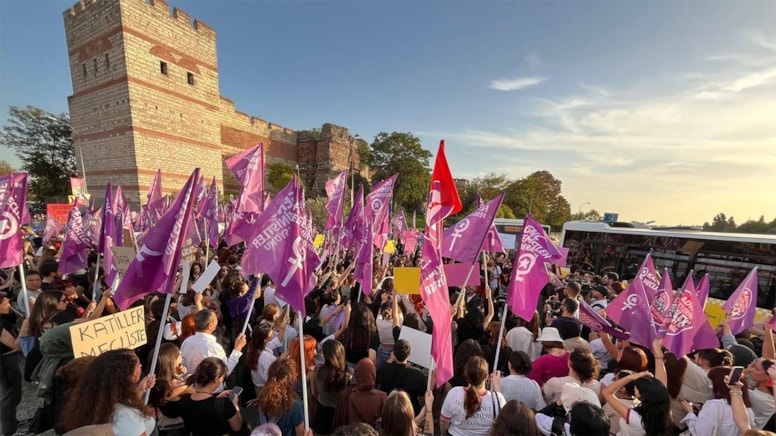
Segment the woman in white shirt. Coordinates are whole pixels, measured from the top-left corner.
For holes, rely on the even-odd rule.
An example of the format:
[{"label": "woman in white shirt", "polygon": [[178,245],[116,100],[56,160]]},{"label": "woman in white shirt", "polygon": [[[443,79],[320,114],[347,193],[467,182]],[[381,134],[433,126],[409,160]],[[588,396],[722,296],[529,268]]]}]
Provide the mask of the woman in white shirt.
[{"label": "woman in white shirt", "polygon": [[499,383],[498,372],[494,373],[493,383],[495,392],[487,390],[486,383],[488,376],[488,362],[480,356],[473,356],[466,362],[465,373],[468,383],[466,387],[455,387],[451,389],[445,398],[440,415],[441,435],[466,436],[484,436],[488,435],[490,428],[495,421],[499,411],[507,403],[499,391]]},{"label": "woman in white shirt", "polygon": [[[687,414],[683,420],[687,424],[690,435],[697,436],[715,435],[720,436],[736,436],[740,433],[733,417],[733,410],[731,406],[731,391],[725,381],[725,377],[730,373],[730,367],[721,366],[710,369],[707,376],[711,380],[714,399],[705,402],[697,415],[693,411],[692,404],[686,401],[682,401],[682,406]],[[754,414],[751,408],[747,387],[743,386],[737,394],[742,396],[746,409],[750,426],[754,426]]]},{"label": "woman in white shirt", "polygon": [[526,352],[532,361],[538,358],[541,354],[542,348],[542,344],[536,341],[541,334],[541,330],[539,327],[539,313],[535,312],[534,316],[530,321],[526,321],[519,317],[518,326],[509,330],[506,335],[507,345],[513,350],[518,350]]},{"label": "woman in white shirt", "polygon": [[257,398],[266,383],[269,366],[277,359],[267,345],[274,337],[274,332],[271,325],[262,323],[253,330],[251,343],[249,344],[245,362],[247,367],[251,370],[251,376],[256,392]]}]

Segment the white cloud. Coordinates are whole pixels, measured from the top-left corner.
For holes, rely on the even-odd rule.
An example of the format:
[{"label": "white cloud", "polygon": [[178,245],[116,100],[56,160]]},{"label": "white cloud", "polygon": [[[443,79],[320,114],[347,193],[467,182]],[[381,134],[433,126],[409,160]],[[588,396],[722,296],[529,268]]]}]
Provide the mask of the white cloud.
[{"label": "white cloud", "polygon": [[540,77],[535,76],[531,77],[519,77],[511,79],[498,79],[492,80],[489,86],[492,89],[503,91],[513,91],[522,89],[537,85],[545,81],[546,77]]},{"label": "white cloud", "polygon": [[749,37],[752,42],[765,48],[776,51],[776,37],[767,35],[760,30],[757,30],[750,32]]}]

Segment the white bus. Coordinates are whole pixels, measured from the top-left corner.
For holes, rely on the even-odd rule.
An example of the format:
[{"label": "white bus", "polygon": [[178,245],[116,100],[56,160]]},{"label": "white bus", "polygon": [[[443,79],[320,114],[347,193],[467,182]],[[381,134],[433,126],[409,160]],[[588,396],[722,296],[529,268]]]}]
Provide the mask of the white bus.
[{"label": "white bus", "polygon": [[611,223],[584,221],[571,221],[564,224],[560,245],[569,249],[568,263],[596,273],[615,271],[624,279],[631,279],[646,255],[651,250],[655,265],[659,272],[667,267],[679,287],[690,271],[694,269],[696,281],[704,274],[708,272],[711,287],[709,296],[723,300],[728,298],[753,267],[757,266],[759,271],[758,307],[772,309],[776,301],[776,235],[704,232],[697,229],[669,228],[658,229],[638,228],[628,223]]},{"label": "white bus", "polygon": [[[522,229],[524,220],[522,219],[494,218],[494,225],[504,245],[505,249],[510,250],[515,250],[517,241]],[[547,233],[549,235],[551,229],[549,225],[542,225],[542,227]]]}]

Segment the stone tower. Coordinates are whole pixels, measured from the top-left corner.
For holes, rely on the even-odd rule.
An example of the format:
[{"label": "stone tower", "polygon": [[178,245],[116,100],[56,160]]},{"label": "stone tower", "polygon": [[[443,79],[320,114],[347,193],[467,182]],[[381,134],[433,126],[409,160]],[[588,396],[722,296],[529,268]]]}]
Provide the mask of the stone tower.
[{"label": "stone tower", "polygon": [[143,202],[157,168],[162,169],[165,193],[179,189],[196,166],[208,180],[215,175],[218,185],[230,193],[240,189],[224,164],[225,159],[260,142],[265,144],[267,163],[282,162],[292,167],[299,165],[308,184],[320,192],[326,179],[351,165],[364,174],[357,152],[350,151],[355,141],[346,128],[325,124],[317,138],[304,134],[298,140],[296,131],[238,111],[230,99],[220,96],[219,89],[215,30],[177,8],[171,10],[165,0],[83,0],[63,13],[73,91],[69,99],[70,115],[75,137],[75,152],[82,153],[89,191],[102,199],[106,183],[122,184],[128,201],[136,206]]}]

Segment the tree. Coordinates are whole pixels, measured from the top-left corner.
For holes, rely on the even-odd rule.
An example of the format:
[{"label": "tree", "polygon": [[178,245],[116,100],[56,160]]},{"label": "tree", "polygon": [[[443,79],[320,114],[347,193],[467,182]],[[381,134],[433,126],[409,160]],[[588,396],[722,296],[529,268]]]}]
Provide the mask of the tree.
[{"label": "tree", "polygon": [[326,222],[328,216],[326,208],[327,198],[325,197],[319,197],[315,198],[309,198],[305,200],[305,206],[311,215],[313,225],[317,232],[322,233],[324,230]]},{"label": "tree", "polygon": [[589,211],[579,213],[579,212],[571,214],[569,220],[582,221],[601,221],[603,218],[601,213],[594,209],[587,210]]},{"label": "tree", "polygon": [[22,169],[28,172],[30,176],[28,188],[30,197],[40,200],[45,200],[52,197],[66,197],[70,190],[69,177],[76,173],[76,162],[73,149],[71,128],[68,114],[55,115],[41,109],[30,106],[23,108],[12,106],[9,112],[8,122],[0,134],[0,146],[13,149],[22,162]]},{"label": "tree", "polygon": [[295,169],[281,162],[277,162],[266,165],[266,181],[269,185],[270,191],[276,193],[287,185],[293,177],[295,173]]},{"label": "tree", "polygon": [[409,211],[415,210],[420,212],[428,194],[430,179],[430,168],[429,163],[432,153],[422,148],[420,140],[410,133],[391,132],[393,133],[380,132],[376,136],[369,150],[365,150],[361,157],[363,162],[372,169],[372,181],[379,181],[399,173],[394,192],[394,199],[395,205]]},{"label": "tree", "polygon": [[[569,202],[560,195],[562,182],[554,177],[549,171],[543,170],[535,172],[524,178],[510,183],[506,188],[505,202],[514,212],[516,216],[521,217],[531,214],[536,216],[537,220],[544,224],[548,224],[554,227],[558,227],[571,217]],[[547,220],[553,220],[552,224]]]},{"label": "tree", "polygon": [[6,175],[11,173],[15,171],[13,167],[6,161],[1,159],[0,164],[0,176]]}]

